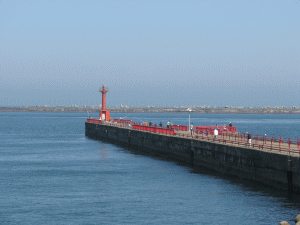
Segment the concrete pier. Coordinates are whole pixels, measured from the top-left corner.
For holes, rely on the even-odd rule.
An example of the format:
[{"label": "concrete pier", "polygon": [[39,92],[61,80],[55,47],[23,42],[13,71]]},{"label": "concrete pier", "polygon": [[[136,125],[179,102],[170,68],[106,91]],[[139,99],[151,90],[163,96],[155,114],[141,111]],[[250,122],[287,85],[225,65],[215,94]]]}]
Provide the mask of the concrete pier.
[{"label": "concrete pier", "polygon": [[272,151],[267,149],[263,149],[258,145],[253,147],[243,146],[224,141],[220,142],[212,139],[192,136],[188,136],[189,132],[181,133],[183,135],[170,135],[138,130],[133,129],[129,127],[119,127],[114,124],[98,124],[87,122],[85,124],[85,134],[91,138],[104,139],[113,143],[119,143],[129,147],[133,147],[141,151],[148,152],[152,154],[160,154],[189,164],[195,167],[204,167],[219,172],[257,181],[267,185],[292,192],[300,192],[300,160],[299,153],[291,152],[286,152]]}]

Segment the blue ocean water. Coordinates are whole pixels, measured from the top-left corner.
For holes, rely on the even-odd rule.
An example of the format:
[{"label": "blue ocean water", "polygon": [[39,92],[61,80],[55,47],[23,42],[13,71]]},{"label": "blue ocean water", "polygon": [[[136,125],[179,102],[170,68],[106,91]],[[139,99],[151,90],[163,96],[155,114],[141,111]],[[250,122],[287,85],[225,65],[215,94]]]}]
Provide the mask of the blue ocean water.
[{"label": "blue ocean water", "polygon": [[[284,219],[293,224],[292,220],[300,211],[300,195],[289,195],[283,191],[264,186],[258,183],[218,174],[210,171],[194,171],[191,167],[160,157],[156,157],[109,143],[85,138],[84,129],[87,113],[0,113],[0,224],[163,224],[277,224]],[[196,125],[223,125],[231,122],[238,127],[238,131],[295,138],[299,138],[300,124],[300,115],[191,114],[191,121]],[[188,124],[188,114],[121,114],[113,113],[112,117],[118,118],[123,117],[139,122],[148,121],[155,123],[171,121],[175,124]],[[97,118],[97,113],[89,115]]]}]

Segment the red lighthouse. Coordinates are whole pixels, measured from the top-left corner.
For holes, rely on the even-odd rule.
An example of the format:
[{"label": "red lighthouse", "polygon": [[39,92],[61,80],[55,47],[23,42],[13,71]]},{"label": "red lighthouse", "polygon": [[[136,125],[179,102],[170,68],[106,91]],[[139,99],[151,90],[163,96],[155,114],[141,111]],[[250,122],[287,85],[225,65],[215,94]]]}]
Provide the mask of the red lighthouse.
[{"label": "red lighthouse", "polygon": [[102,110],[100,112],[99,117],[100,115],[100,120],[105,121],[109,121],[110,119],[110,111],[108,110],[106,110],[106,93],[109,91],[105,89],[105,85],[103,83],[102,89],[101,89],[98,91],[102,93]]}]

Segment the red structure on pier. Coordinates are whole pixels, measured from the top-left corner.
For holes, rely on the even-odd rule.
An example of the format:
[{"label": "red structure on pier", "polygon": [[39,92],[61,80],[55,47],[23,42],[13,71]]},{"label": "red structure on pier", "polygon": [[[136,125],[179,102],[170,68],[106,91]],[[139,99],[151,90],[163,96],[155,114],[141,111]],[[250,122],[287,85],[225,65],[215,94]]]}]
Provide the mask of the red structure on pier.
[{"label": "red structure on pier", "polygon": [[100,119],[100,120],[105,121],[109,121],[110,119],[110,111],[108,110],[106,110],[106,93],[109,91],[105,89],[105,85],[103,83],[102,89],[101,89],[98,91],[102,93],[102,110],[101,110],[99,115]]}]

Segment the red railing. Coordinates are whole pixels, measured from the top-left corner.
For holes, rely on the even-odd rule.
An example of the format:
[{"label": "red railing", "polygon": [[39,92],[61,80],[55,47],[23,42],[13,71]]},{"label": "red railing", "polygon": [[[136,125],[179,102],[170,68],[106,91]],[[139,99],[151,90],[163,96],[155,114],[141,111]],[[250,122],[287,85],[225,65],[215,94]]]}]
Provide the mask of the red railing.
[{"label": "red railing", "polygon": [[88,118],[87,117],[87,122],[93,123],[97,123],[102,124],[102,121],[98,119]]},{"label": "red railing", "polygon": [[[219,133],[222,132],[235,132],[237,131],[237,127],[223,126],[217,126]],[[215,126],[194,126],[194,130],[199,131],[204,131],[206,132],[208,130],[213,130],[217,127]],[[173,127],[175,130],[188,131],[188,126],[180,125],[173,125]]]},{"label": "red railing", "polygon": [[132,123],[132,120],[116,119],[113,119],[112,122],[125,123]]},{"label": "red railing", "polygon": [[[208,134],[206,133],[210,134],[213,134],[214,133],[214,129],[206,128],[204,128],[196,127],[196,131],[194,131],[198,134],[203,134],[201,133]],[[219,136],[222,132],[222,130],[218,130]]]},{"label": "red railing", "polygon": [[[196,139],[200,139],[227,144],[242,146],[268,150],[273,151],[273,150],[281,152],[292,153],[298,153],[300,156],[300,139],[282,138],[267,136],[259,137],[259,135],[251,134],[251,144],[248,143],[248,134],[244,133],[224,133],[216,138],[214,138],[213,133],[206,132],[208,133],[197,134],[195,135],[190,135],[189,133],[185,134],[176,133],[175,135],[190,138]],[[282,143],[288,144],[283,146]]]},{"label": "red railing", "polygon": [[135,129],[147,131],[159,133],[174,135],[175,134],[175,130],[173,129],[164,128],[153,126],[147,126],[134,124],[132,125],[133,129]]},{"label": "red railing", "polygon": [[188,131],[188,126],[182,125],[173,125],[173,128],[177,130],[186,131]]},{"label": "red railing", "polygon": [[196,130],[200,130],[199,131],[206,129],[204,130],[215,130],[213,129],[217,128],[219,132],[235,132],[237,131],[237,127],[223,126],[194,126]]}]

